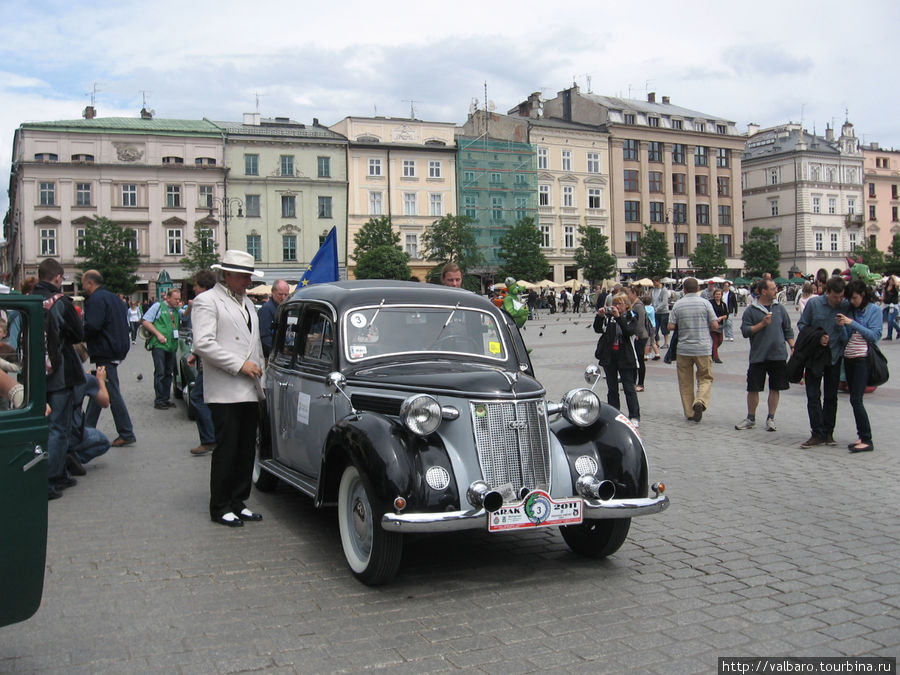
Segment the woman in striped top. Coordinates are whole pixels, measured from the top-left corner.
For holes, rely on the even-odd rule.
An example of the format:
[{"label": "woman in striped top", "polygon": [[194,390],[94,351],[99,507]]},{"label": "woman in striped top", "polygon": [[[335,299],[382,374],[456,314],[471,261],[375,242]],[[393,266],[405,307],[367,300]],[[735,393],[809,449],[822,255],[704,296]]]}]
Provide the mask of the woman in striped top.
[{"label": "woman in striped top", "polygon": [[872,432],[867,413],[863,404],[863,397],[868,381],[868,366],[867,357],[870,344],[876,343],[881,339],[883,319],[881,309],[876,305],[874,292],[862,280],[854,280],[847,284],[845,294],[851,305],[850,317],[839,313],[836,318],[839,325],[843,326],[848,338],[844,353],[844,366],[850,394],[850,398],[859,437],[855,442],[847,445],[851,453],[873,451]]}]

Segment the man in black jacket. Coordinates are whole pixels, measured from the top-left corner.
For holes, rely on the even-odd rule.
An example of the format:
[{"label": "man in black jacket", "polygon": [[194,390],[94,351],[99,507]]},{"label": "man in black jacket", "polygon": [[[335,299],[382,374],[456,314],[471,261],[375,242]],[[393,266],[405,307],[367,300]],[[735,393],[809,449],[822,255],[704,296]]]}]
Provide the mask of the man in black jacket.
[{"label": "man in black jacket", "polygon": [[38,267],[38,282],[31,293],[44,297],[46,310],[45,323],[48,345],[49,365],[47,375],[47,402],[50,408],[48,418],[48,499],[60,498],[63,489],[76,485],[76,481],[67,474],[66,457],[73,415],[74,387],[86,381],[82,364],[73,347],[75,343],[83,341],[82,323],[70,297],[61,294],[61,285],[64,278],[64,268],[56,259],[46,258]]},{"label": "man in black jacket", "polygon": [[[84,332],[91,361],[98,366],[105,366],[107,389],[109,393],[110,406],[118,436],[110,444],[114,447],[133,445],[136,440],[131,419],[120,389],[117,368],[130,349],[130,334],[127,317],[127,306],[119,297],[102,286],[102,276],[97,270],[89,270],[83,273],[81,282],[86,298],[84,305]],[[85,418],[87,426],[96,428],[101,409],[92,399],[88,405]]]}]

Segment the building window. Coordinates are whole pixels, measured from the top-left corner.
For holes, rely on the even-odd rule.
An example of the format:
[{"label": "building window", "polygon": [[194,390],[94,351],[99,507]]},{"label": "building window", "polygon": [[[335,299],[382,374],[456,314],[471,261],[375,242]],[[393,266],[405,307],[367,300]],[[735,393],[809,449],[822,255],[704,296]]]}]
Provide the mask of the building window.
[{"label": "building window", "polygon": [[600,154],[588,152],[587,155],[587,173],[600,173],[601,169],[600,158]]},{"label": "building window", "polygon": [[369,192],[369,213],[372,215],[383,215],[383,193],[379,191],[380,192]]},{"label": "building window", "polygon": [[297,261],[297,239],[296,235],[282,235],[282,253],[283,261],[288,262],[293,262]]},{"label": "building window", "polygon": [[331,164],[330,162],[331,158],[327,156],[317,156],[317,176],[320,178],[326,178],[331,177]]},{"label": "building window", "polygon": [[716,124],[716,133],[719,134],[723,135],[727,133],[727,126],[723,124]]},{"label": "building window", "polygon": [[210,185],[200,185],[198,188],[198,203],[201,208],[212,208],[213,204],[214,186]]},{"label": "building window", "polygon": [[674,224],[685,224],[687,221],[687,204],[681,203],[675,203],[672,207],[672,219]]},{"label": "building window", "polygon": [[503,221],[503,198],[499,196],[493,196],[491,199],[492,216],[491,216],[494,221]]},{"label": "building window", "polygon": [[475,196],[471,195],[464,195],[464,215],[475,220],[476,216],[476,207],[477,201]]},{"label": "building window", "polygon": [[51,182],[41,182],[39,186],[39,202],[41,206],[55,206],[55,183]]},{"label": "building window", "polygon": [[820,165],[811,165],[809,170],[810,174],[810,179],[813,181],[818,181],[820,177]]},{"label": "building window", "polygon": [[76,244],[76,254],[79,249],[83,249],[87,243],[85,238],[86,232],[85,228],[77,228],[75,232]]},{"label": "building window", "polygon": [[696,204],[696,223],[699,225],[709,225],[709,204]]},{"label": "building window", "polygon": [[660,121],[659,117],[653,116],[649,116],[647,122],[648,120],[648,126],[653,127],[659,127],[660,125]]},{"label": "building window", "polygon": [[722,249],[723,254],[726,258],[731,257],[732,253],[732,236],[729,234],[720,234],[719,239]]},{"label": "building window", "polygon": [[625,201],[625,222],[640,222],[640,201]]},{"label": "building window", "polygon": [[833,252],[838,251],[838,247],[839,239],[837,233],[830,233],[830,250]]},{"label": "building window", "polygon": [[851,252],[855,251],[857,247],[857,232],[849,232],[848,234],[849,244],[849,248]]},{"label": "building window", "polygon": [[415,160],[402,160],[402,176],[407,178],[411,178],[416,177],[416,164]]},{"label": "building window", "polygon": [[695,166],[708,166],[708,148],[704,146],[696,146],[694,156],[695,154]]},{"label": "building window", "polygon": [[245,194],[246,217],[260,217],[260,195],[252,194]]},{"label": "building window", "polygon": [[686,146],[683,144],[673,144],[672,149],[672,160],[673,164],[686,164]]},{"label": "building window", "polygon": [[648,162],[663,162],[663,143],[656,141],[652,141],[648,143]]},{"label": "building window", "polygon": [[674,252],[677,257],[687,257],[687,233],[674,233]]},{"label": "building window", "polygon": [[379,158],[370,158],[368,163],[369,167],[368,174],[370,176],[382,176],[382,160]]},{"label": "building window", "polygon": [[537,155],[538,155],[538,169],[548,169],[548,161],[549,153],[548,148],[544,147],[539,147]]},{"label": "building window", "polygon": [[635,125],[636,121],[636,117],[635,114],[629,113],[624,113],[624,123],[627,125]]},{"label": "building window", "polygon": [[812,210],[815,215],[821,213],[820,197],[812,197]]},{"label": "building window", "polygon": [[332,196],[318,196],[318,218],[328,219],[332,218]]},{"label": "building window", "polygon": [[572,152],[568,150],[563,150],[561,153],[561,167],[563,171],[572,171]]},{"label": "building window", "polygon": [[195,160],[195,166],[216,166],[216,159],[209,157],[196,157]]},{"label": "building window", "polygon": [[648,178],[649,192],[654,193],[663,193],[663,172],[649,171]]},{"label": "building window", "polygon": [[639,192],[639,172],[636,170],[624,170],[624,191],[629,192]]},{"label": "building window", "polygon": [[168,165],[182,165],[184,162],[183,158],[178,156],[164,156],[162,159],[162,163]]},{"label": "building window", "polygon": [[550,186],[546,184],[539,184],[539,206],[550,206]]},{"label": "building window", "polygon": [[770,200],[770,216],[779,216],[779,209],[778,200],[776,199],[774,200]]},{"label": "building window", "polygon": [[575,248],[575,226],[570,225],[566,225],[563,229],[564,243],[564,248],[569,248],[567,249]]},{"label": "building window", "polygon": [[56,228],[42,228],[40,231],[40,238],[41,256],[55,256],[57,251],[56,242]]},{"label": "building window", "polygon": [[259,261],[262,259],[261,244],[261,235],[246,235],[246,249],[253,257],[255,261]]},{"label": "building window", "polygon": [[259,175],[259,154],[244,154],[245,170],[245,175],[252,176]]},{"label": "building window", "polygon": [[292,195],[282,195],[281,200],[281,204],[282,218],[292,218],[296,217],[296,197]]},{"label": "building window", "polygon": [[519,196],[515,198],[516,220],[519,221],[528,216],[528,206],[529,198],[526,196]]},{"label": "building window", "polygon": [[695,126],[695,131],[702,133],[705,133],[706,129],[706,127],[705,123],[701,122],[696,122],[694,126]]},{"label": "building window", "polygon": [[835,175],[835,171],[834,167],[827,167],[826,170],[826,178],[827,182],[834,182]]},{"label": "building window", "polygon": [[892,222],[898,222],[898,207],[896,206],[892,206]]},{"label": "building window", "polygon": [[405,235],[405,251],[408,255],[410,259],[418,259],[418,236],[414,233],[409,233]]},{"label": "building window", "polygon": [[726,177],[719,176],[717,179],[717,192],[718,196],[722,197],[726,197],[730,196],[730,178]]},{"label": "building window", "polygon": [[431,193],[429,197],[429,214],[432,216],[443,216],[443,195],[440,193]]},{"label": "building window", "polygon": [[542,224],[540,225],[541,237],[541,248],[551,248],[551,229],[550,225]]},{"label": "building window", "polygon": [[294,155],[280,155],[280,175],[294,177]]},{"label": "building window", "polygon": [[183,232],[181,228],[169,228],[167,231],[167,255],[183,255],[183,251],[182,240]]},{"label": "building window", "polygon": [[695,175],[695,192],[697,195],[701,195],[705,196],[708,195],[708,176],[704,175]]},{"label": "building window", "polygon": [[516,186],[527,186],[527,178],[525,174],[521,173],[516,173],[515,176],[514,182]]},{"label": "building window", "polygon": [[725,148],[718,148],[716,158],[716,166],[725,168],[729,167],[730,163],[730,151]]},{"label": "building window", "polygon": [[35,161],[48,162],[58,162],[58,155],[55,153],[36,153],[34,156]]},{"label": "building window", "polygon": [[442,162],[438,160],[429,160],[429,178],[434,179],[438,179],[442,178]]},{"label": "building window", "polygon": [[626,231],[625,234],[625,255],[636,257],[640,255],[640,245],[639,247],[640,232]]},{"label": "building window", "polygon": [[892,184],[891,189],[892,196],[892,200],[894,200],[898,199],[898,185],[896,184]]},{"label": "building window", "polygon": [[731,206],[727,205],[718,205],[718,222],[719,226],[728,226],[732,225]]},{"label": "building window", "polygon": [[876,206],[874,205],[869,205],[869,220],[876,220]]},{"label": "building window", "polygon": [[404,193],[403,197],[404,215],[411,216],[417,215],[417,193]]},{"label": "building window", "polygon": [[122,206],[127,207],[133,207],[137,206],[137,184],[123,184],[121,188],[122,192]]},{"label": "building window", "polygon": [[588,188],[588,209],[600,209],[603,207],[602,198],[602,190],[599,188]]},{"label": "building window", "polygon": [[490,176],[490,180],[491,184],[497,185],[502,183],[502,174],[499,172],[491,172]]},{"label": "building window", "polygon": [[855,215],[855,199],[852,198],[848,198],[847,203],[847,211],[848,215]]},{"label": "building window", "polygon": [[563,207],[574,207],[574,187],[569,185],[562,186]]},{"label": "building window", "polygon": [[769,171],[769,185],[775,185],[779,183],[779,172],[777,168],[771,168]]},{"label": "building window", "polygon": [[823,234],[820,232],[815,232],[815,251],[821,251],[824,249],[823,242]]},{"label": "building window", "polygon": [[475,173],[474,171],[466,170],[463,174],[463,183],[466,188],[470,186],[475,185],[476,181]]},{"label": "building window", "polygon": [[623,160],[632,160],[637,161],[639,158],[638,154],[639,152],[639,144],[638,140],[628,139],[623,140]]},{"label": "building window", "polygon": [[181,185],[166,185],[166,206],[169,208],[181,208]]},{"label": "building window", "polygon": [[673,190],[673,194],[686,194],[686,174],[678,173],[674,173],[672,176]]},{"label": "building window", "polygon": [[832,197],[828,197],[828,214],[836,214],[836,198]]},{"label": "building window", "polygon": [[649,207],[650,211],[649,215],[651,223],[664,223],[664,202],[650,202]]},{"label": "building window", "polygon": [[76,183],[76,194],[75,192],[76,201],[75,206],[86,207],[91,206],[92,203],[91,198],[91,183]]}]

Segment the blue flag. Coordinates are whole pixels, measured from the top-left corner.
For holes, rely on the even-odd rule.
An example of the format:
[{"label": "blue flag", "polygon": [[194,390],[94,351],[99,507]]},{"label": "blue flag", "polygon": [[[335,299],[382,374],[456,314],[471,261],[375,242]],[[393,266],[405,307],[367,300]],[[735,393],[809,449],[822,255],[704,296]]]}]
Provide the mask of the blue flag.
[{"label": "blue flag", "polygon": [[336,227],[333,227],[308,266],[297,286],[297,291],[311,284],[339,281],[340,277],[339,272],[336,231]]}]

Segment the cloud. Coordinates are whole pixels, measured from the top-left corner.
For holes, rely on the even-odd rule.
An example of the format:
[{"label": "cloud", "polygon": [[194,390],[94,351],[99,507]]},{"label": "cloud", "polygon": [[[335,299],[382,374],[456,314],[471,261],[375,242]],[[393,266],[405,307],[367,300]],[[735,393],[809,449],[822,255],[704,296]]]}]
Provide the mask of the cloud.
[{"label": "cloud", "polygon": [[724,63],[732,68],[738,75],[747,76],[799,75],[808,74],[813,70],[814,66],[813,60],[806,56],[795,56],[791,54],[780,45],[772,43],[756,43],[752,44],[735,45],[724,49],[722,57]]}]

